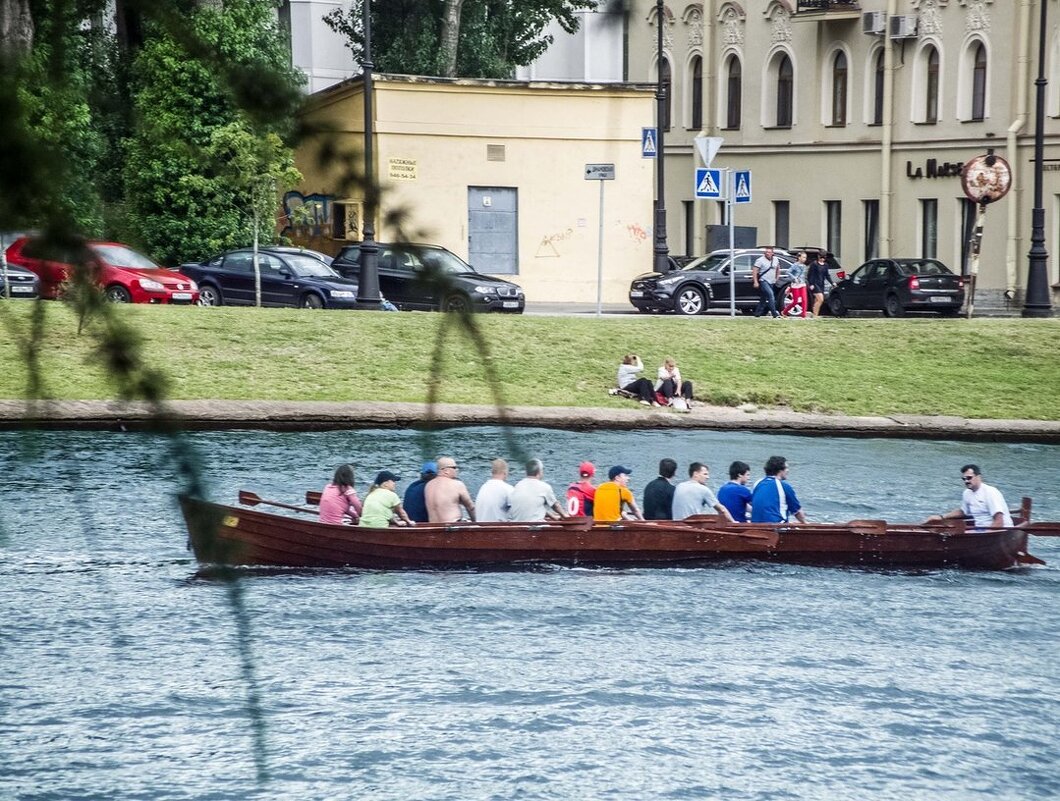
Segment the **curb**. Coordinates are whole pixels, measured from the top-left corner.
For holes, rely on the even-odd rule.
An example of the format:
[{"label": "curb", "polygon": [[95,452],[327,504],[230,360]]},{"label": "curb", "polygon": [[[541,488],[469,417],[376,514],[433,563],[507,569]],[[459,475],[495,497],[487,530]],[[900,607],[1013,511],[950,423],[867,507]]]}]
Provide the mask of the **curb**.
[{"label": "curb", "polygon": [[0,430],[31,429],[68,430],[147,430],[172,427],[182,430],[250,429],[281,430],[324,430],[370,428],[414,428],[447,426],[504,425],[584,430],[685,429],[768,432],[816,436],[920,438],[1060,444],[1060,421],[981,419],[928,415],[850,416],[797,412],[785,409],[733,408],[697,404],[687,415],[665,409],[556,407],[498,407],[473,405],[379,402],[178,400],[166,403],[156,416],[148,403],[94,400],[76,401],[24,401],[0,400]]}]

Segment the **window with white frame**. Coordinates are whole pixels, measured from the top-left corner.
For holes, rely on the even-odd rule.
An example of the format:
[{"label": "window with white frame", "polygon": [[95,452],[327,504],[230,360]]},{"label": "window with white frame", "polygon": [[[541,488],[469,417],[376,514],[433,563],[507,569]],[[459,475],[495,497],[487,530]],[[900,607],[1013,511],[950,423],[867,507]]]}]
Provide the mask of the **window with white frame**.
[{"label": "window with white frame", "polygon": [[742,107],[742,66],[739,56],[734,53],[729,56],[725,63],[725,129],[737,130],[741,127]]},{"label": "window with white frame", "polygon": [[879,48],[873,60],[872,85],[872,106],[871,123],[880,126],[883,122],[884,98],[885,60],[885,53],[883,48]]},{"label": "window with white frame", "polygon": [[794,123],[795,95],[794,66],[790,54],[783,50],[777,50],[769,60],[765,74],[765,90],[763,94],[762,122],[765,128],[790,128]]},{"label": "window with white frame", "polygon": [[690,127],[694,130],[702,129],[703,117],[703,71],[702,67],[703,61],[701,57],[697,55],[692,59],[689,71],[690,79],[688,83],[691,88],[690,109]]},{"label": "window with white frame", "polygon": [[659,128],[663,131],[669,131],[671,127],[672,87],[672,73],[670,64],[668,59],[664,57],[659,67],[661,71],[661,79],[664,101],[662,105],[662,117],[658,122]]},{"label": "window with white frame", "polygon": [[844,127],[847,123],[848,81],[848,64],[846,54],[841,50],[837,50],[833,57],[831,64],[831,79],[830,83],[831,91],[831,125],[837,127]]},{"label": "window with white frame", "polygon": [[981,41],[973,41],[967,49],[962,70],[962,78],[967,88],[962,94],[964,108],[960,109],[959,118],[971,121],[982,121],[986,118],[987,104],[987,52],[985,44]]},{"label": "window with white frame", "polygon": [[942,75],[942,60],[939,48],[934,42],[927,42],[919,50],[916,57],[914,67],[912,101],[913,99],[912,120],[917,123],[926,124],[936,124],[939,119],[939,97]]},{"label": "window with white frame", "polygon": [[937,258],[938,232],[938,202],[936,198],[920,199],[921,213],[920,228],[921,237],[920,258]]},{"label": "window with white frame", "polygon": [[836,258],[840,258],[841,254],[842,203],[838,200],[825,200],[826,246],[827,250],[834,254]]}]

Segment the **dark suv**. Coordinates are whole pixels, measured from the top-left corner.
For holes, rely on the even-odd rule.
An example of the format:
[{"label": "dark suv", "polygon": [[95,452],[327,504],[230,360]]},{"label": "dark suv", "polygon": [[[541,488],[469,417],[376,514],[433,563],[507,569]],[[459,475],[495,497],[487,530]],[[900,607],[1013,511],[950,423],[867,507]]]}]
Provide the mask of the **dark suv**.
[{"label": "dark suv", "polygon": [[[735,285],[736,308],[745,313],[753,311],[760,297],[750,278],[753,263],[765,252],[763,248],[735,249],[735,257],[730,264],[730,250],[717,250],[667,274],[649,273],[638,276],[632,281],[629,294],[630,303],[642,312],[662,312],[671,311],[685,315],[697,315],[711,308],[730,309],[730,279]],[[781,303],[788,284],[787,269],[796,257],[786,251],[775,249],[775,256],[781,261],[781,273],[777,282],[777,300]]]},{"label": "dark suv", "polygon": [[[419,244],[397,245],[378,243],[378,273],[380,293],[401,310],[424,310],[496,312],[523,313],[525,306],[523,289],[512,282],[481,274],[453,253],[440,246]],[[359,244],[344,246],[333,263],[333,268],[346,277],[359,281],[361,252]]]}]

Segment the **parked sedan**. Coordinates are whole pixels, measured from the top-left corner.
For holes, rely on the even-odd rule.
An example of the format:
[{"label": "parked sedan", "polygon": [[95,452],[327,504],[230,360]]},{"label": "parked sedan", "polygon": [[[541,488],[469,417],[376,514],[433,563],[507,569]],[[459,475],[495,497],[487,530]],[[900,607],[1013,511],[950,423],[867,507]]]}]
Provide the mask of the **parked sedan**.
[{"label": "parked sedan", "polygon": [[[110,242],[89,241],[85,243],[95,279],[109,301],[123,303],[190,304],[199,300],[198,288],[192,279],[176,271],[164,269],[143,255],[122,244]],[[40,296],[46,299],[60,298],[74,269],[75,256],[43,238],[21,237],[7,248],[7,262],[33,271],[40,279]]]},{"label": "parked sedan", "polygon": [[[314,309],[325,308],[352,308],[356,306],[357,282],[342,277],[320,259],[317,253],[296,248],[276,246],[258,249],[262,306],[289,306]],[[183,264],[180,269],[197,280],[200,287],[200,306],[255,305],[256,295],[253,250],[244,248],[221,254],[201,263]]]},{"label": "parked sedan", "polygon": [[[765,252],[762,248],[749,249],[737,249],[733,260],[728,250],[717,250],[667,274],[647,273],[633,278],[628,299],[639,311],[656,312],[672,311],[684,315],[697,315],[711,308],[730,309],[730,272],[735,285],[736,307],[747,314],[757,306],[759,294],[751,279],[753,263]],[[796,258],[785,251],[775,250],[775,256],[781,261],[781,272],[777,285],[777,303],[781,303],[789,281],[785,271]]]},{"label": "parked sedan", "polygon": [[11,299],[33,299],[39,297],[40,281],[36,274],[24,268],[9,264],[6,267],[6,283],[4,279],[4,269],[0,267],[0,299],[5,299],[10,294]]},{"label": "parked sedan", "polygon": [[[440,246],[419,244],[393,245],[379,243],[378,272],[380,293],[401,310],[431,310],[523,313],[525,306],[525,297],[522,288],[510,281],[481,274],[455,254]],[[343,247],[332,266],[343,275],[360,280],[360,244]]]},{"label": "parked sedan", "polygon": [[957,315],[964,301],[964,279],[956,275],[942,263],[934,259],[899,258],[895,259],[875,259],[864,264],[848,278],[840,282],[830,294],[828,302],[833,315],[842,316],[849,310],[882,310],[887,317],[899,317],[910,311],[928,311],[950,316]]}]

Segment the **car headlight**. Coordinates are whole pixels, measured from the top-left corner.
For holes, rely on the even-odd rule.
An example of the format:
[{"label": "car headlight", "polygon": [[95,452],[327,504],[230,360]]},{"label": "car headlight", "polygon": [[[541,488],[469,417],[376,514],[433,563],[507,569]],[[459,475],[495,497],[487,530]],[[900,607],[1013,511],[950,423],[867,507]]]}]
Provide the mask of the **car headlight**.
[{"label": "car headlight", "polygon": [[163,292],[165,288],[162,283],[149,279],[141,278],[138,282],[141,288],[148,291]]},{"label": "car headlight", "polygon": [[348,290],[330,290],[330,296],[334,298],[340,298],[351,299],[355,297],[355,292]]},{"label": "car headlight", "polygon": [[485,295],[490,294],[496,293],[496,287],[490,286],[475,286],[473,289],[474,292]]}]

